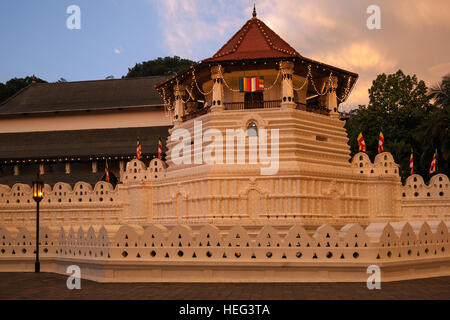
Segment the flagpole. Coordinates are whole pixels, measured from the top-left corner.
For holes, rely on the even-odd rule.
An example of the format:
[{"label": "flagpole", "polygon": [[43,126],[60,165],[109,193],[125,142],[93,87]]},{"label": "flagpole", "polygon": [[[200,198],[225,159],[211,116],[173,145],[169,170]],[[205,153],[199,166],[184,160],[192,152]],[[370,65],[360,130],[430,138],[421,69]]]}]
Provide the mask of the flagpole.
[{"label": "flagpole", "polygon": [[438,157],[437,148],[435,148],[435,172],[437,175],[438,171]]}]

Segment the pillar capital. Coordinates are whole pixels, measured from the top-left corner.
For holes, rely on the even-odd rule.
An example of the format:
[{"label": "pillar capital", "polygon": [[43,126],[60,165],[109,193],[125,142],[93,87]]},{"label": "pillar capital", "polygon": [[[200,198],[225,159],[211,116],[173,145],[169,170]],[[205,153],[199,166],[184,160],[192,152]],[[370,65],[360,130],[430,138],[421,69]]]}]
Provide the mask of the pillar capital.
[{"label": "pillar capital", "polygon": [[293,74],[294,70],[294,63],[290,61],[281,61],[280,64],[280,69],[282,70],[283,74]]},{"label": "pillar capital", "polygon": [[223,69],[222,66],[218,65],[216,66],[212,66],[211,69],[211,78],[213,79],[222,78]]},{"label": "pillar capital", "polygon": [[176,84],[174,87],[174,92],[175,96],[180,95],[184,95],[184,90],[185,92],[186,86],[183,84]]}]

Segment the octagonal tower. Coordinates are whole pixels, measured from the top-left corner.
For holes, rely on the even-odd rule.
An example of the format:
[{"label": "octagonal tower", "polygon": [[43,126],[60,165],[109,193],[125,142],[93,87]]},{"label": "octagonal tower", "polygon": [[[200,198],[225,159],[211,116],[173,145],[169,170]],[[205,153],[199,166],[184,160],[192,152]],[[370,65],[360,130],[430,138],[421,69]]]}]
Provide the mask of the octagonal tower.
[{"label": "octagonal tower", "polygon": [[[362,223],[388,217],[394,220],[398,214],[400,180],[397,169],[384,173],[364,174],[350,163],[350,152],[344,122],[339,119],[338,105],[347,99],[357,79],[357,74],[304,57],[282,39],[254,14],[252,18],[213,56],[157,85],[156,88],[163,98],[174,125],[167,141],[167,169],[165,178],[155,185],[156,200],[153,205],[153,217],[161,223],[184,222],[199,222],[255,224],[278,221],[281,225],[301,221],[307,224],[316,225],[326,222],[337,224],[358,221]],[[372,195],[387,196],[384,206]]]}]

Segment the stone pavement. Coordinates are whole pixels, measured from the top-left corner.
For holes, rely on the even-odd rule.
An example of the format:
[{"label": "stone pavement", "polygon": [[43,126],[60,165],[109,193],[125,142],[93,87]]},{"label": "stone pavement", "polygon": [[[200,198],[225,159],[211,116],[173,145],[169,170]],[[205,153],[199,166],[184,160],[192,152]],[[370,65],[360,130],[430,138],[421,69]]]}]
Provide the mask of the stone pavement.
[{"label": "stone pavement", "polygon": [[199,300],[289,300],[316,299],[384,299],[392,300],[401,299],[441,299],[450,300],[450,277],[435,278],[382,283],[381,290],[368,290],[365,283],[237,283],[233,284],[219,283],[99,283],[81,279],[81,290],[68,290],[66,286],[67,277],[63,275],[47,273],[0,273],[0,299],[116,299]]}]

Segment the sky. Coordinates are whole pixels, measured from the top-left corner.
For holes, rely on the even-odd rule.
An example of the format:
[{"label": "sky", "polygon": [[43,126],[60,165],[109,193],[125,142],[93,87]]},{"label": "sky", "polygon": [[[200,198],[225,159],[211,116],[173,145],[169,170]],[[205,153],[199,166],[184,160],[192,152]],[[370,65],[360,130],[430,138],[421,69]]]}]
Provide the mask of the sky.
[{"label": "sky", "polygon": [[[212,56],[251,16],[254,1],[256,5],[258,17],[299,52],[303,56],[358,73],[360,77],[348,100],[342,106],[349,109],[368,102],[368,88],[379,73],[392,73],[400,69],[409,74],[415,74],[430,86],[435,84],[446,74],[450,73],[450,0],[314,0],[255,0],[79,0],[5,0],[0,2],[0,82],[5,82],[11,78],[35,75],[50,82],[63,78],[69,81],[103,79],[111,75],[118,79],[137,63],[161,57],[176,55],[196,61]],[[381,29],[368,30],[366,22],[373,12],[367,13],[369,5],[377,5],[380,9]],[[80,7],[80,29],[68,29],[67,22],[73,13],[66,10],[72,5]]]}]

